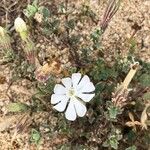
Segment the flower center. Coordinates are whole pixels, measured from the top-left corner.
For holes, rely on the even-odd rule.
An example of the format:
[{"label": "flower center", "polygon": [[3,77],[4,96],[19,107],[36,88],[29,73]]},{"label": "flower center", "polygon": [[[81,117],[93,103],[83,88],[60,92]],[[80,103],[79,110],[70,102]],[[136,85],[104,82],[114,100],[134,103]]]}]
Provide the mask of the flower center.
[{"label": "flower center", "polygon": [[74,88],[72,88],[68,90],[68,96],[71,97],[75,96],[75,92]]}]

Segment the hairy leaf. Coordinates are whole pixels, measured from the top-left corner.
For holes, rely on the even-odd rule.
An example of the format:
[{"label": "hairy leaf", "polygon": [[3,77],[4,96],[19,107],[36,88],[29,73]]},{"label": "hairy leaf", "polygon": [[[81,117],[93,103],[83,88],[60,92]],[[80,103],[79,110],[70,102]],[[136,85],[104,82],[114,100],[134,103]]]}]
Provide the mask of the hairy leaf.
[{"label": "hairy leaf", "polygon": [[7,105],[7,108],[9,112],[23,112],[28,110],[29,109],[28,105],[18,102],[19,103],[11,103]]}]

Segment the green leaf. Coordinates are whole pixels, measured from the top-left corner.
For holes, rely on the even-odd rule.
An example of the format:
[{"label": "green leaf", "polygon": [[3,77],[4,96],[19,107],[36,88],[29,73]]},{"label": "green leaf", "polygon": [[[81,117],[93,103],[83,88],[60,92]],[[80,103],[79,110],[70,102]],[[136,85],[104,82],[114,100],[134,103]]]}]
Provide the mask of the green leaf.
[{"label": "green leaf", "polygon": [[136,146],[132,146],[125,149],[126,150],[136,150]]},{"label": "green leaf", "polygon": [[116,135],[112,135],[108,138],[110,139],[108,139],[103,143],[103,147],[110,147],[114,149],[118,149],[118,141],[116,137]]},{"label": "green leaf", "polygon": [[102,82],[97,84],[96,85],[96,92],[102,92],[105,88],[105,84]]},{"label": "green leaf", "polygon": [[136,133],[132,130],[130,130],[127,135],[128,142],[133,142],[136,138]]},{"label": "green leaf", "polygon": [[28,18],[30,18],[30,12],[26,9],[23,10],[24,15]]},{"label": "green leaf", "polygon": [[31,16],[34,16],[37,11],[37,8],[31,5],[28,5],[27,8],[30,13]]},{"label": "green leaf", "polygon": [[28,5],[26,9],[23,10],[23,12],[28,18],[33,17],[34,17],[35,13],[37,12],[37,8],[36,7],[32,5]]},{"label": "green leaf", "polygon": [[102,146],[105,147],[109,147],[109,143],[107,139],[103,144]]},{"label": "green leaf", "polygon": [[117,149],[118,149],[118,143],[117,139],[114,138],[110,140],[110,144],[112,148]]},{"label": "green leaf", "polygon": [[28,110],[29,108],[29,106],[25,104],[19,102],[17,103],[11,103],[7,105],[7,108],[9,112],[23,112]]},{"label": "green leaf", "polygon": [[100,37],[102,33],[100,29],[95,29],[95,31],[93,33],[92,32],[90,36],[94,43],[98,42],[99,38]]},{"label": "green leaf", "polygon": [[34,0],[32,4],[33,6],[37,8],[38,6],[38,4],[39,0]]},{"label": "green leaf", "polygon": [[69,43],[73,46],[78,44],[80,40],[81,36],[79,35],[72,35],[69,39]]},{"label": "green leaf", "polygon": [[44,18],[48,18],[50,16],[50,12],[45,6],[42,11],[43,13]]},{"label": "green leaf", "polygon": [[143,97],[144,100],[149,100],[150,102],[150,93],[148,92],[144,94]]},{"label": "green leaf", "polygon": [[114,149],[118,149],[119,140],[123,139],[122,138],[122,135],[120,130],[115,128],[112,128],[112,130],[107,139],[103,144],[104,147],[109,147],[110,149],[110,147]]},{"label": "green leaf", "polygon": [[116,119],[118,113],[118,109],[115,107],[110,107],[109,110],[109,117],[112,119]]},{"label": "green leaf", "polygon": [[65,25],[66,25],[66,27],[72,30],[75,28],[76,22],[74,19],[69,19],[71,20],[67,21]]},{"label": "green leaf", "polygon": [[58,12],[63,13],[63,14],[66,13],[66,8],[65,3],[62,2],[59,6],[58,4]]},{"label": "green leaf", "polygon": [[142,74],[140,78],[140,82],[143,86],[147,86],[150,87],[150,75],[148,74],[144,74],[143,75]]},{"label": "green leaf", "polygon": [[50,12],[46,7],[42,6],[38,8],[38,12],[42,14],[44,18],[48,18],[50,16]]},{"label": "green leaf", "polygon": [[137,41],[136,41],[134,38],[130,39],[129,43],[130,41],[130,50],[129,48],[130,56],[132,53],[133,55],[137,47]]},{"label": "green leaf", "polygon": [[31,134],[31,136],[30,141],[35,143],[38,144],[39,144],[41,137],[40,132],[35,129],[32,129]]}]

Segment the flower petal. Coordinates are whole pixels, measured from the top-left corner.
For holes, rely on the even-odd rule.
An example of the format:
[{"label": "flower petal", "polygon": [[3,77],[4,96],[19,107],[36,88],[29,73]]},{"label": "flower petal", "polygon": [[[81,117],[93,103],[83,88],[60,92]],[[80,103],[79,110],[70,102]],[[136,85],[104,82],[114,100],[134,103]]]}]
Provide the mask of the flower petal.
[{"label": "flower petal", "polygon": [[82,99],[83,101],[88,102],[96,95],[94,94],[86,94],[78,93],[77,96],[78,97]]},{"label": "flower petal", "polygon": [[76,118],[77,117],[74,105],[73,101],[70,101],[70,102],[65,113],[66,120],[67,119],[71,121],[74,121]]},{"label": "flower petal", "polygon": [[79,92],[83,93],[85,92],[89,93],[87,92],[91,92],[95,91],[95,87],[93,83],[91,82],[88,83],[81,88]]},{"label": "flower petal", "polygon": [[79,83],[77,87],[78,89],[79,90],[86,86],[90,81],[89,77],[86,75],[85,74]]},{"label": "flower petal", "polygon": [[54,88],[54,93],[57,94],[65,94],[66,92],[66,88],[60,84],[56,84]]},{"label": "flower petal", "polygon": [[65,99],[63,100],[59,103],[54,106],[53,108],[60,112],[63,112],[65,110],[68,100],[69,99]]},{"label": "flower petal", "polygon": [[83,117],[86,113],[87,110],[85,105],[77,99],[75,97],[74,100],[73,100],[76,112],[79,117]]},{"label": "flower petal", "polygon": [[72,86],[72,82],[71,78],[67,77],[69,78],[63,78],[62,81],[63,84],[66,88],[70,88]]},{"label": "flower petal", "polygon": [[79,82],[81,78],[81,73],[73,73],[72,75],[72,79],[73,87],[76,87]]},{"label": "flower petal", "polygon": [[52,94],[51,99],[51,104],[57,104],[59,102],[65,100],[63,101],[68,100],[70,99],[65,95]]}]

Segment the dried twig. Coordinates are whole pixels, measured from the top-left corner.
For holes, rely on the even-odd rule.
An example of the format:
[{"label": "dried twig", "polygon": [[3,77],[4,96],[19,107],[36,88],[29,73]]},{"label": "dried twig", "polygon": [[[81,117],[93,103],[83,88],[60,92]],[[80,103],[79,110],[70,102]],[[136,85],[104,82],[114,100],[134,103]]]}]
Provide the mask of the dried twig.
[{"label": "dried twig", "polygon": [[139,64],[140,63],[136,62],[131,66],[131,68],[129,72],[124,80],[122,84],[117,87],[115,92],[113,93],[112,94],[112,101],[116,107],[120,107],[121,108],[125,105],[126,105],[127,98],[129,93],[128,85],[129,85],[131,81],[138,69]]},{"label": "dried twig", "polygon": [[104,13],[104,15],[102,21],[100,23],[101,30],[104,32],[106,29],[109,23],[115,14],[118,10],[120,5],[120,1],[122,0],[109,0],[107,7]]}]

